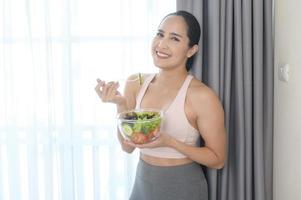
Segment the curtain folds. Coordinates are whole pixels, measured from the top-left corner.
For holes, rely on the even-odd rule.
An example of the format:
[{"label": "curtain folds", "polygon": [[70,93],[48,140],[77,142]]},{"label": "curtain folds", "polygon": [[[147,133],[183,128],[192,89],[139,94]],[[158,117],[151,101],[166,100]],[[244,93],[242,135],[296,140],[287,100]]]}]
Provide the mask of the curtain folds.
[{"label": "curtain folds", "polygon": [[210,200],[272,200],[272,178],[273,126],[273,46],[272,19],[273,1],[269,0],[264,1],[256,0],[229,0],[225,1],[213,0],[177,0],[177,9],[191,11],[198,19],[202,28],[202,35],[200,43],[200,50],[192,73],[214,89],[219,96],[224,106],[228,141],[228,160],[223,170],[207,170],[210,194]]}]

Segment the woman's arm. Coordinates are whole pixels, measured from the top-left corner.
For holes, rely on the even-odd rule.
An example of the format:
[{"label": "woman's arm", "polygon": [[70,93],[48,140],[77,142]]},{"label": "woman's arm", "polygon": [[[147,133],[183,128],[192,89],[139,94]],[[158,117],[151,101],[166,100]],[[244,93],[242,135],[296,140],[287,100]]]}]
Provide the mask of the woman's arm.
[{"label": "woman's arm", "polygon": [[[113,103],[116,104],[117,109],[117,113],[118,113],[129,110],[134,109],[136,104],[136,96],[137,92],[140,88],[140,82],[138,78],[137,80],[138,75],[132,75],[127,79],[124,90],[123,95],[117,90],[119,86],[119,83],[115,82],[111,82],[107,83],[98,79],[97,81],[98,83],[96,87],[95,86],[95,90],[98,95],[103,102]],[[117,136],[123,150],[124,151],[128,153],[132,153],[134,151],[135,147],[131,146],[126,143],[124,138],[118,130],[117,132]]]},{"label": "woman's arm", "polygon": [[205,147],[194,147],[178,141],[173,138],[169,138],[168,145],[173,148],[186,155],[191,159],[199,163],[209,167],[218,169],[223,168],[226,157],[226,132],[224,122],[224,112],[221,104],[217,96],[213,92],[212,90],[204,86],[195,88],[192,93],[191,100],[192,108],[195,110],[197,118],[197,126],[200,133],[205,143]]}]

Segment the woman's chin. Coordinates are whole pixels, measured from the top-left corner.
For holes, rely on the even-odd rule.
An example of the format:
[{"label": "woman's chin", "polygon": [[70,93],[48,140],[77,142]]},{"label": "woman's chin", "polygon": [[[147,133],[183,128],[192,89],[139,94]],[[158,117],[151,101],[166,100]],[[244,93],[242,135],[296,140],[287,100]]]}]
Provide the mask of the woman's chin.
[{"label": "woman's chin", "polygon": [[169,68],[170,64],[159,62],[155,62],[157,61],[153,62],[156,67],[161,69],[165,69]]},{"label": "woman's chin", "polygon": [[155,64],[156,67],[161,70],[165,70],[169,68],[168,67],[161,65],[159,65]]}]

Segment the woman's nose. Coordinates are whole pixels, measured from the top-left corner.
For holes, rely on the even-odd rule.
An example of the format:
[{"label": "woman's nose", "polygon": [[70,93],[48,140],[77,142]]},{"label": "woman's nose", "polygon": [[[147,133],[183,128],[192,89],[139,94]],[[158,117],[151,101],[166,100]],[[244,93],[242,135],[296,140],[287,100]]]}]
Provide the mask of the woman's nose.
[{"label": "woman's nose", "polygon": [[159,48],[166,49],[168,48],[168,43],[167,39],[163,38],[159,41],[158,46]]}]

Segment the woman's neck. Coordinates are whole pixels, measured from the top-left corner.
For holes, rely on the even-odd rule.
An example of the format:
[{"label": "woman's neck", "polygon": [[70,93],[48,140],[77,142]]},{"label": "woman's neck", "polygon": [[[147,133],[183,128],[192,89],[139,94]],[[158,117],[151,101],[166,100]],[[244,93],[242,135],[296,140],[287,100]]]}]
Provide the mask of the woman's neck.
[{"label": "woman's neck", "polygon": [[155,84],[162,85],[166,88],[171,88],[169,89],[175,88],[179,88],[182,84],[183,82],[186,78],[188,74],[188,73],[185,68],[185,71],[170,71],[160,70],[158,74],[155,79]]}]

